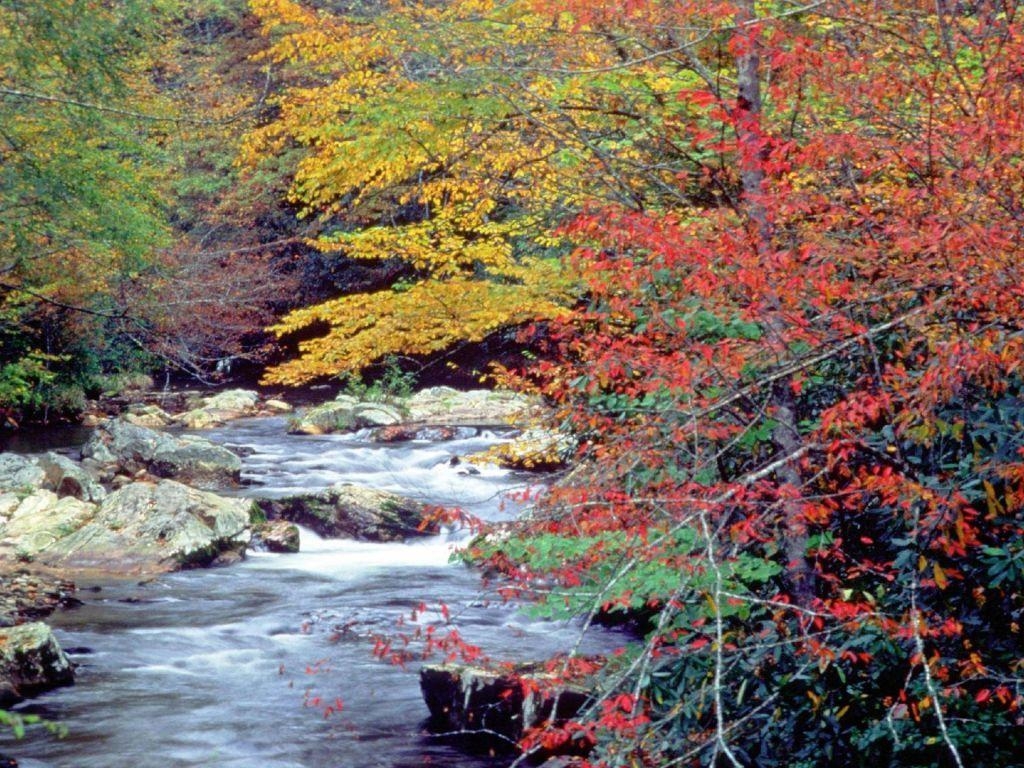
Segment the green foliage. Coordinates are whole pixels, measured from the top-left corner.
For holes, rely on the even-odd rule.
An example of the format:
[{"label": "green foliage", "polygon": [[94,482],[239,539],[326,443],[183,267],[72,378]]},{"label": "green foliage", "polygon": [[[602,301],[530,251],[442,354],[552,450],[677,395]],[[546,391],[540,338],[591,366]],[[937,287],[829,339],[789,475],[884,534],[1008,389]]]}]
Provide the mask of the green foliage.
[{"label": "green foliage", "polygon": [[363,401],[380,402],[392,402],[407,399],[415,391],[417,376],[414,371],[404,370],[399,359],[389,355],[381,361],[379,374],[368,384],[361,373],[350,373],[341,375],[343,393]]},{"label": "green foliage", "polygon": [[23,714],[0,709],[0,726],[8,727],[16,739],[20,739],[25,736],[27,727],[39,725],[60,738],[65,737],[68,732],[66,726],[44,719],[37,715]]}]

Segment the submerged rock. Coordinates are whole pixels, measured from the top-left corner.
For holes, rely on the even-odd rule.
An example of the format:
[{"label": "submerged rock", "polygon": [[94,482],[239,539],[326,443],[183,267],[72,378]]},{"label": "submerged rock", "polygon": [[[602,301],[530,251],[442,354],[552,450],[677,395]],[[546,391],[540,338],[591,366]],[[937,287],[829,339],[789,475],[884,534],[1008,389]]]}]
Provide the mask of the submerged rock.
[{"label": "submerged rock", "polygon": [[0,706],[6,706],[49,689],[74,683],[73,666],[48,627],[39,621],[0,629]]},{"label": "submerged rock", "polygon": [[282,519],[309,527],[322,537],[337,538],[350,538],[369,541],[398,541],[410,537],[436,533],[436,526],[422,527],[423,517],[428,508],[425,504],[389,492],[348,484],[336,484],[320,492],[274,499],[257,499],[256,502],[268,519]]},{"label": "submerged rock", "polygon": [[557,685],[555,675],[528,664],[521,665],[511,673],[503,674],[467,665],[443,664],[423,666],[420,673],[421,690],[430,713],[433,727],[441,731],[495,740],[495,746],[507,748],[520,740],[526,730],[543,722],[570,719],[590,700],[587,691],[562,683]]},{"label": "submerged rock", "polygon": [[191,436],[179,437],[125,422],[119,419],[109,419],[98,427],[82,449],[83,457],[108,465],[115,465],[123,474],[134,475],[143,470],[159,477],[171,478],[187,483],[207,486],[238,483],[242,465],[239,457],[227,449],[202,438]]}]

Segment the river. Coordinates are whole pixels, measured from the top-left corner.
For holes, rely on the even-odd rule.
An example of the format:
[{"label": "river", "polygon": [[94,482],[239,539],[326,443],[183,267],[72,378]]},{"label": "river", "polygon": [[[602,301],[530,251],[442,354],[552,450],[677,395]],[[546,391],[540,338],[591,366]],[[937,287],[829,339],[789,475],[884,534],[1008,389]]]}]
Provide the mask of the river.
[{"label": "river", "polygon": [[[299,555],[251,554],[243,563],[223,568],[181,572],[143,583],[79,584],[82,607],[54,614],[50,622],[77,665],[77,685],[54,691],[19,707],[65,725],[70,734],[61,740],[35,727],[21,742],[0,734],[0,752],[16,757],[23,768],[193,768],[199,766],[281,768],[456,766],[480,768],[508,763],[508,759],[469,754],[427,732],[416,670],[382,663],[372,657],[372,635],[389,632],[420,603],[447,603],[458,631],[496,657],[533,660],[570,647],[577,639],[577,626],[531,620],[515,607],[484,599],[477,574],[448,560],[460,533],[403,543],[377,544],[321,539],[304,530]],[[394,491],[432,503],[459,506],[490,520],[518,513],[508,494],[523,488],[523,476],[491,468],[473,475],[449,458],[477,451],[505,438],[493,432],[465,429],[456,440],[386,445],[364,442],[358,435],[286,436],[284,418],[241,420],[202,435],[244,453],[242,495],[284,495],[347,481]],[[612,640],[600,635],[586,641],[590,650],[603,650]],[[427,612],[419,622],[443,622],[438,612]]]}]

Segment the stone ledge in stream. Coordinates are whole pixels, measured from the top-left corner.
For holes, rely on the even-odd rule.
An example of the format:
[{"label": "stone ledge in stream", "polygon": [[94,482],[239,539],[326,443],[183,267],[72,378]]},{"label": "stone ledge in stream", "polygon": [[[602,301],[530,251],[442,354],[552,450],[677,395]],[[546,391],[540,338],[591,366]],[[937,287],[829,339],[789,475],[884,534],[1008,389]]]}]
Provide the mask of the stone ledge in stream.
[{"label": "stone ledge in stream", "polygon": [[23,699],[56,687],[73,684],[74,680],[73,665],[61,648],[49,627],[39,621],[12,627],[0,629],[0,706],[7,706]]},{"label": "stone ledge in stream", "polygon": [[190,485],[213,486],[239,483],[241,470],[241,459],[228,449],[201,438],[188,435],[179,437],[116,419],[108,419],[98,426],[82,449],[82,456],[104,466],[112,466],[123,474],[134,475],[143,470],[159,477],[171,478]]},{"label": "stone ledge in stream", "polygon": [[[309,409],[292,421],[288,431],[295,434],[323,434],[369,428],[375,430],[371,437],[381,436],[388,442],[417,438],[423,427],[450,427],[463,425],[501,427],[528,423],[546,413],[539,399],[507,391],[480,390],[460,391],[442,386],[424,389],[406,398],[397,398],[387,403],[360,400],[343,393],[333,400]],[[405,429],[380,429],[404,425]]]},{"label": "stone ledge in stream", "polygon": [[156,483],[132,483],[109,495],[99,505],[70,497],[60,498],[51,491],[39,490],[20,498],[14,494],[0,494],[0,506],[8,510],[0,519],[0,561],[36,563],[70,572],[90,571],[116,575],[151,574],[210,564],[242,554],[250,539],[251,501],[217,496],[167,479]]},{"label": "stone ledge in stream", "polygon": [[279,498],[262,498],[254,500],[269,520],[281,519],[308,527],[321,536],[331,538],[349,538],[366,541],[399,541],[410,537],[437,534],[438,528],[436,524],[423,525],[424,516],[429,510],[428,505],[390,492],[349,484],[336,484],[319,492]]}]

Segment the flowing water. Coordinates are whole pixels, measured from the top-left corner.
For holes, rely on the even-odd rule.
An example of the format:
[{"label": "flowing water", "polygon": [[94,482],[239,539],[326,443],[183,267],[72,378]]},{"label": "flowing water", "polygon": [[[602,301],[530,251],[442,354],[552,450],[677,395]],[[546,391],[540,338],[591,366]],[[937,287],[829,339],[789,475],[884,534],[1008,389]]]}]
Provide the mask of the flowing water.
[{"label": "flowing water", "polygon": [[[426,712],[415,671],[378,662],[371,654],[373,635],[390,631],[421,602],[448,604],[457,630],[497,658],[536,659],[569,647],[576,641],[577,627],[532,620],[512,606],[489,602],[480,595],[478,575],[448,560],[459,533],[405,543],[377,544],[321,539],[304,530],[299,555],[252,554],[238,566],[173,574],[145,583],[100,584],[80,591],[83,606],[56,614],[50,622],[77,665],[77,685],[49,693],[19,708],[63,723],[71,734],[62,740],[35,729],[19,742],[0,732],[0,752],[16,757],[23,768],[189,768],[197,766],[283,768],[454,766],[481,768],[509,762],[471,755],[425,732]],[[437,504],[456,505],[490,520],[518,513],[508,493],[522,487],[523,477],[494,469],[472,474],[449,458],[477,451],[504,439],[493,432],[465,429],[455,441],[383,445],[366,443],[357,436],[286,436],[283,418],[243,420],[203,435],[245,452],[242,495],[282,495],[318,489],[335,482],[353,482],[390,490]],[[442,616],[429,610],[418,622],[442,624]],[[610,641],[599,637],[587,641],[593,650]]]}]

